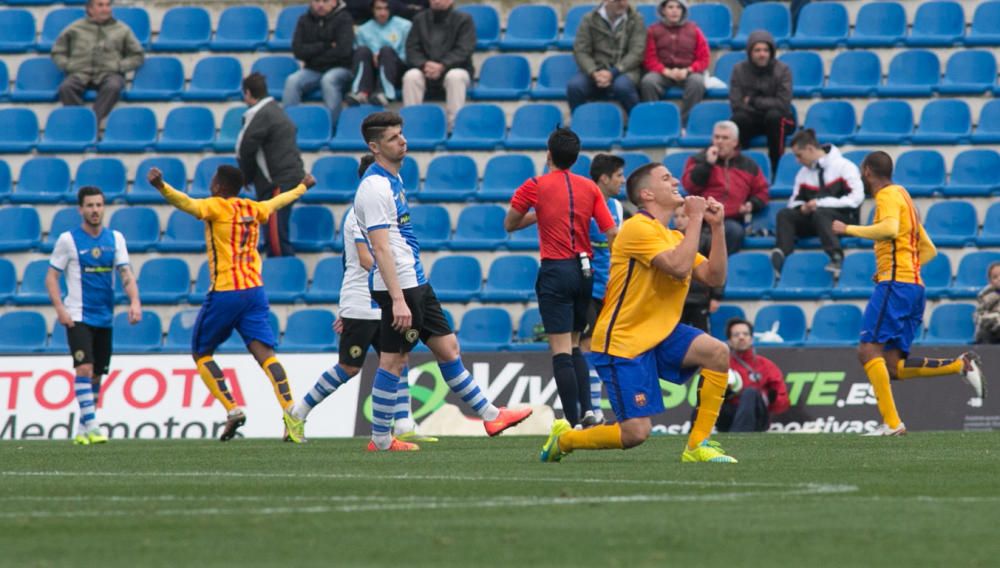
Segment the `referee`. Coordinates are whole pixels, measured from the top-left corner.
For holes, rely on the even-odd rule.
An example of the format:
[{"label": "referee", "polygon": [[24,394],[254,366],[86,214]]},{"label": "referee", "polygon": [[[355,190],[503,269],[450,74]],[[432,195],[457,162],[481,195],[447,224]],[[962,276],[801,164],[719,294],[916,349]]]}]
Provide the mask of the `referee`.
[{"label": "referee", "polygon": [[578,158],[581,144],[578,136],[567,127],[554,130],[548,140],[548,173],[528,180],[515,192],[504,223],[505,229],[510,232],[538,223],[541,258],[541,265],[536,284],[540,313],[553,357],[553,372],[566,419],[574,426],[580,425],[581,417],[591,409],[588,366],[580,350],[580,337],[586,326],[593,286],[592,251],[590,235],[590,219],[596,220],[598,229],[608,237],[609,247],[617,233],[617,227],[598,186],[591,180],[568,171]]}]

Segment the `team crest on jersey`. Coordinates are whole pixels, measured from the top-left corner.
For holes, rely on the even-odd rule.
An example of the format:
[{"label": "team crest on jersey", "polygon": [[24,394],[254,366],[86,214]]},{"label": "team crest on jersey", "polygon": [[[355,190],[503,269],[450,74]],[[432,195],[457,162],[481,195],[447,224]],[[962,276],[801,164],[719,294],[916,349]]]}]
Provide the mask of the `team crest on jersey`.
[{"label": "team crest on jersey", "polygon": [[349,348],[349,355],[353,358],[358,358],[363,354],[362,349],[359,345],[354,345]]},{"label": "team crest on jersey", "polygon": [[409,343],[416,343],[419,336],[419,330],[411,328],[406,331],[404,336],[406,341]]},{"label": "team crest on jersey", "polygon": [[90,250],[90,255],[95,259],[97,259],[101,257],[102,251],[100,247],[95,247]]},{"label": "team crest on jersey", "polygon": [[635,405],[639,407],[644,407],[647,403],[647,399],[645,393],[639,393],[634,396]]},{"label": "team crest on jersey", "polygon": [[73,357],[75,361],[80,362],[84,361],[85,355],[85,354],[83,350],[78,350],[73,353]]}]

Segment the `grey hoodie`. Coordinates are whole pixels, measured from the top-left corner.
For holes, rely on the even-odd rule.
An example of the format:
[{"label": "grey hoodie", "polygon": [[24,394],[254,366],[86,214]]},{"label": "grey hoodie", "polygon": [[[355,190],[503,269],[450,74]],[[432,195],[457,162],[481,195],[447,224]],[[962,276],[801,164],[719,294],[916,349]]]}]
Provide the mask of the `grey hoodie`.
[{"label": "grey hoodie", "polygon": [[[775,41],[768,31],[759,30],[751,33],[747,43],[747,59],[734,66],[729,82],[729,98],[731,107],[734,113],[738,111],[759,114],[772,110],[780,111],[786,116],[791,116],[792,86],[792,75],[789,67],[775,58]],[[750,53],[754,45],[765,42],[771,50],[771,57],[767,65],[758,68],[750,59]],[[744,103],[744,97],[749,97],[749,103]]]}]

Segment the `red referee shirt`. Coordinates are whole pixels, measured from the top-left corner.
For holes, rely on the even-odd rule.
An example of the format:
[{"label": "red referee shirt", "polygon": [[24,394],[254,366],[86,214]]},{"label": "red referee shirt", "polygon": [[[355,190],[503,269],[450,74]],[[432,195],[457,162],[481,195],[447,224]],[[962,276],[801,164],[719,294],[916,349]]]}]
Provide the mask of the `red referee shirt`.
[{"label": "red referee shirt", "polygon": [[593,256],[589,234],[590,221],[593,217],[602,233],[616,226],[604,197],[597,185],[590,179],[573,174],[566,170],[555,170],[546,174],[528,179],[514,194],[511,201],[512,208],[525,215],[533,206],[537,216],[541,258],[554,260],[577,258],[581,251]]}]

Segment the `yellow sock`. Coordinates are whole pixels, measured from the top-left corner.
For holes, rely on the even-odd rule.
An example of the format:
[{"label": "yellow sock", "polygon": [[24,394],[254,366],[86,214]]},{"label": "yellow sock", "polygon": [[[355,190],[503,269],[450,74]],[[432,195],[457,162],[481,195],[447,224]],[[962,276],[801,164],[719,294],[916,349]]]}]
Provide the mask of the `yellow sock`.
[{"label": "yellow sock", "polygon": [[963,359],[961,357],[953,359],[913,358],[899,361],[897,364],[897,378],[901,380],[922,377],[928,377],[958,374],[962,371],[964,364]]},{"label": "yellow sock", "polygon": [[888,369],[884,358],[878,357],[871,360],[864,366],[864,370],[874,390],[879,410],[885,424],[891,428],[897,428],[902,422],[897,412],[891,389]]},{"label": "yellow sock", "polygon": [[275,356],[271,356],[260,365],[271,382],[277,399],[283,410],[288,410],[293,404],[292,396],[285,372],[282,366]]},{"label": "yellow sock", "polygon": [[693,449],[709,438],[717,420],[723,400],[728,378],[728,373],[705,369],[701,369],[702,383],[699,393],[699,402],[696,419],[692,427],[688,440],[688,448]]},{"label": "yellow sock", "polygon": [[583,430],[571,430],[561,435],[558,440],[560,450],[567,453],[576,450],[617,449],[623,449],[620,424],[602,425]]},{"label": "yellow sock", "polygon": [[197,370],[204,383],[216,400],[218,400],[225,408],[227,412],[232,411],[237,406],[226,384],[224,376],[221,370],[211,356],[205,356],[196,361]]}]

